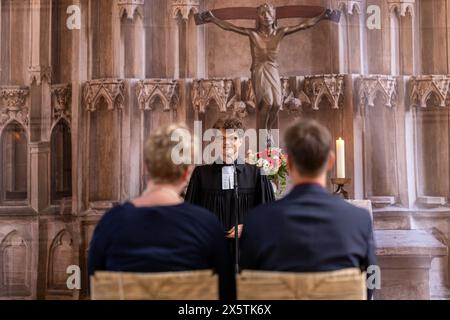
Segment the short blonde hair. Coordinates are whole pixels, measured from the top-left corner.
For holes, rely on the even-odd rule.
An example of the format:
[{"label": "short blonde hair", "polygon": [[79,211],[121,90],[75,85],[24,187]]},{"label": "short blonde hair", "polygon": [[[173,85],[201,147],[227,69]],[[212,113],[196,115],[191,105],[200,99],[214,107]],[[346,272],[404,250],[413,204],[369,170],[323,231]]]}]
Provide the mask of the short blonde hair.
[{"label": "short blonde hair", "polygon": [[180,179],[189,167],[190,163],[176,164],[175,163],[172,158],[172,152],[177,145],[178,150],[191,150],[192,142],[192,138],[186,139],[181,139],[181,141],[171,141],[175,131],[180,130],[181,129],[188,133],[188,127],[182,123],[178,123],[160,127],[152,134],[146,143],[144,149],[144,162],[150,179],[157,183],[173,183]]}]

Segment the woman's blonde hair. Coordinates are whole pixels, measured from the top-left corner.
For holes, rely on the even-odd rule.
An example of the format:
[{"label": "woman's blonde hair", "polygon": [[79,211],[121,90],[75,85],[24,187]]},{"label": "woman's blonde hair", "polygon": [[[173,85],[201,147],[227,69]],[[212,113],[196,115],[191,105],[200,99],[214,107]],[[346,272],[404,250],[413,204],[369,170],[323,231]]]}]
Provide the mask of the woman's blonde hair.
[{"label": "woman's blonde hair", "polygon": [[[184,163],[178,164],[173,158],[173,151],[176,147],[178,151],[189,153],[189,160],[192,159],[191,154],[193,140],[186,125],[182,123],[177,124],[172,124],[158,128],[150,137],[146,143],[144,149],[144,162],[150,179],[157,183],[170,183],[177,182],[186,172],[190,165],[191,161],[185,161]],[[181,139],[177,140],[173,138],[176,135],[181,136]]]}]

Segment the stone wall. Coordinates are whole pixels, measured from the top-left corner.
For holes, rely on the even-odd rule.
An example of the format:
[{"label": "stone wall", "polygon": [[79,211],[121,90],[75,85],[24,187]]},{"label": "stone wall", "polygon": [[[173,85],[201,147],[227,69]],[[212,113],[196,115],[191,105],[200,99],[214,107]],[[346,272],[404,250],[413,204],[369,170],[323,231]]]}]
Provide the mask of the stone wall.
[{"label": "stone wall", "polygon": [[[138,195],[144,186],[142,159],[143,140],[159,125],[176,121],[186,121],[193,128],[193,120],[202,120],[204,130],[222,113],[233,113],[243,118],[248,128],[255,127],[254,97],[249,80],[250,58],[248,40],[211,25],[196,27],[192,15],[202,10],[230,6],[257,6],[260,1],[188,0],[31,0],[23,1],[1,0],[0,31],[0,161],[2,166],[0,192],[0,299],[79,299],[87,295],[86,259],[89,241],[98,219],[113,205]],[[294,1],[277,1],[277,5],[310,4],[338,8],[344,12],[340,26],[324,22],[313,28],[288,37],[282,46],[280,64],[285,102],[279,120],[281,132],[296,118],[304,116],[315,118],[328,126],[334,138],[343,137],[346,142],[346,171],[352,180],[348,193],[355,199],[372,199],[376,229],[422,229],[432,231],[441,242],[447,244],[450,237],[449,141],[448,66],[448,0]],[[432,298],[448,298],[448,259],[440,258],[433,261],[431,278]],[[80,265],[83,275],[82,292],[67,290],[65,268],[70,265]],[[367,10],[371,4],[380,7],[381,29],[368,30],[367,21],[371,15]],[[69,4],[80,10],[80,29],[70,29],[67,25]],[[305,96],[311,101],[299,107],[295,100]],[[27,152],[7,157],[13,147]],[[295,24],[298,19],[279,21],[280,25]],[[251,27],[253,22],[235,21],[239,25]]]}]

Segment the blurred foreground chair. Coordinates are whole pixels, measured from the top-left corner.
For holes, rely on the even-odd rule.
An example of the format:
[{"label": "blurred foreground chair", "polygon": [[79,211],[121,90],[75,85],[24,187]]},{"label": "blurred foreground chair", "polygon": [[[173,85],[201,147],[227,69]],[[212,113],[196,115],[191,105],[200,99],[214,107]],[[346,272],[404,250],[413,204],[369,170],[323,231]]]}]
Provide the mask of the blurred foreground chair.
[{"label": "blurred foreground chair", "polygon": [[237,286],[237,294],[239,300],[367,300],[366,279],[366,274],[356,268],[327,272],[299,273],[283,272],[259,271],[245,271],[238,277]]},{"label": "blurred foreground chair", "polygon": [[216,300],[219,298],[218,291],[218,276],[211,271],[206,271],[171,272],[159,273],[133,273],[111,272],[97,272],[91,279],[91,296],[92,300]]}]

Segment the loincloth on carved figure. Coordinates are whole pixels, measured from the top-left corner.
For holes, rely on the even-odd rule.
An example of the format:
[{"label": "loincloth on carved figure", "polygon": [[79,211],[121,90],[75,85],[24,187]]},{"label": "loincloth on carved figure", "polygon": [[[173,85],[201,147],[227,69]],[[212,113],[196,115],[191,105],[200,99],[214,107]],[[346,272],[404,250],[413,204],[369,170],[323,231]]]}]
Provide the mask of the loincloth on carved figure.
[{"label": "loincloth on carved figure", "polygon": [[272,62],[267,61],[253,65],[252,72],[252,81],[256,98],[257,105],[259,105],[263,102],[270,106],[276,105],[281,107],[282,99],[281,83],[277,64]]}]

